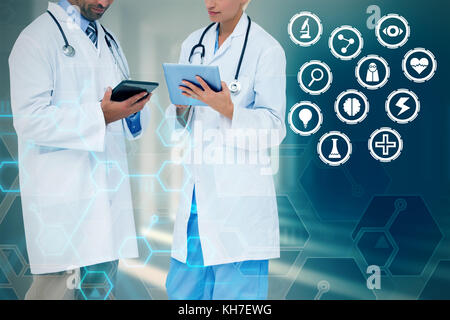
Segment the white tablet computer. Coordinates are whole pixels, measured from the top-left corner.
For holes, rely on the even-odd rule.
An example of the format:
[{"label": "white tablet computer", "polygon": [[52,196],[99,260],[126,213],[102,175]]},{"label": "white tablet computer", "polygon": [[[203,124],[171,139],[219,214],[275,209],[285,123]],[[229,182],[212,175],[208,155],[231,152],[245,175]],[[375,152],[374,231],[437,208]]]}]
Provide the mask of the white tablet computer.
[{"label": "white tablet computer", "polygon": [[202,102],[182,95],[182,91],[179,87],[184,79],[195,84],[200,87],[201,87],[196,78],[196,76],[200,76],[214,91],[218,92],[222,90],[220,75],[218,66],[172,64],[166,63],[163,66],[166,81],[171,101],[173,104],[180,105],[207,106]]}]

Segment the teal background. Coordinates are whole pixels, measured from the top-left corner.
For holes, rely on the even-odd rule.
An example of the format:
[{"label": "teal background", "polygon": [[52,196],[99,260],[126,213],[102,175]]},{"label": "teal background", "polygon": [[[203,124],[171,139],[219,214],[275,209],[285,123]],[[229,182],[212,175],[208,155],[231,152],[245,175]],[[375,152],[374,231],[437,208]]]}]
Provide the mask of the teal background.
[{"label": "teal background", "polygon": [[[324,113],[324,125],[313,137],[299,137],[288,128],[288,135],[280,150],[280,171],[276,177],[280,218],[282,257],[270,265],[269,299],[318,299],[318,283],[327,281],[331,289],[321,295],[320,299],[450,299],[449,192],[449,110],[448,83],[450,50],[448,19],[450,3],[438,0],[420,1],[313,0],[252,0],[247,13],[279,41],[285,49],[287,58],[288,109],[299,101],[308,100],[318,104]],[[142,179],[132,181],[141,255],[141,260],[131,262],[141,267],[132,268],[121,262],[116,299],[166,299],[164,280],[168,270],[169,254],[151,254],[149,247],[162,251],[169,249],[174,215],[179,194],[168,192],[166,187],[178,185],[180,169],[166,165],[173,149],[167,145],[162,114],[169,101],[164,84],[153,101],[152,128],[142,141],[128,144],[131,173],[141,174],[158,172],[162,167],[170,169],[158,181]],[[27,262],[17,174],[17,149],[9,103],[9,80],[7,59],[13,43],[22,29],[46,9],[47,2],[39,0],[4,0],[0,5],[0,138],[0,255],[0,299],[22,299],[31,282]],[[202,0],[116,0],[102,22],[117,34],[125,50],[135,79],[151,79],[164,83],[160,63],[177,61],[181,42],[190,32],[209,23]],[[369,5],[379,5],[382,14],[397,13],[405,17],[411,26],[411,37],[403,48],[391,50],[381,46],[366,25],[369,15],[365,11]],[[405,146],[401,157],[390,164],[379,164],[368,154],[367,141],[372,131],[385,126],[394,127],[402,136]],[[354,149],[348,164],[338,168],[327,167],[317,158],[316,145],[321,136],[331,130],[341,131],[351,138]],[[360,87],[354,76],[354,69],[358,60],[369,53],[385,57],[391,68],[391,78],[386,86],[376,91],[369,91]],[[339,121],[334,112],[334,102],[339,93],[348,89],[362,90],[370,100],[371,108],[367,118],[361,125],[349,126]],[[334,80],[330,90],[318,97],[306,94],[297,86],[297,73],[301,65],[313,59],[323,60],[332,68]],[[417,84],[406,79],[401,70],[401,62],[406,52],[417,47],[424,47],[433,52],[438,62],[438,71],[432,80],[424,84]],[[422,107],[418,118],[411,124],[399,125],[392,122],[385,113],[384,104],[389,93],[400,88],[410,89],[419,96]],[[319,16],[324,26],[323,37],[313,46],[305,49],[292,43],[286,30],[291,16],[301,11],[311,11]],[[361,31],[365,44],[361,55],[353,61],[342,61],[335,58],[328,49],[328,37],[335,28],[343,25],[351,25]],[[381,290],[370,290],[366,288],[367,266],[373,263],[382,266]]]}]

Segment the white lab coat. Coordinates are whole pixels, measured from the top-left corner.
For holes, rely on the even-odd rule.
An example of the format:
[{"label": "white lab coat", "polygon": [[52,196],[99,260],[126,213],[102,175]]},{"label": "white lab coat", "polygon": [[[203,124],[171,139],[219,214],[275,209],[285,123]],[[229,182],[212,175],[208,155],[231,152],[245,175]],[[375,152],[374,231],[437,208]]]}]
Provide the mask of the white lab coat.
[{"label": "white lab coat", "polygon": [[[220,157],[215,158],[214,154],[223,154],[229,147],[238,156],[250,157],[260,153],[267,154],[271,147],[277,147],[286,136],[285,119],[286,97],[286,60],[284,51],[280,44],[253,21],[239,79],[242,84],[241,94],[232,97],[235,109],[232,121],[209,107],[193,107],[190,112],[187,127],[181,126],[176,119],[176,106],[170,105],[166,112],[166,117],[173,127],[176,139],[182,138],[186,141],[183,158],[184,176],[186,183],[177,214],[173,238],[172,257],[185,263],[187,255],[187,224],[190,214],[192,194],[195,185],[198,215],[198,223],[205,265],[215,265],[248,260],[261,260],[279,257],[279,228],[277,204],[273,176],[267,174],[268,165],[261,162],[251,164],[248,160],[243,164],[223,164]],[[221,79],[228,84],[233,81],[242,49],[248,24],[247,15],[244,13],[234,31],[214,55],[216,34],[215,26],[205,35],[204,44],[206,48],[205,65],[219,66]],[[225,139],[213,138],[217,131],[213,131],[199,139],[199,131],[218,130],[225,138],[227,133],[240,135],[244,129],[257,130],[272,130],[276,133],[276,138],[269,138],[269,131],[266,131],[267,145],[262,144],[257,146],[243,145],[236,146]],[[191,48],[198,43],[204,28],[190,35],[183,43],[179,63],[187,65]],[[200,55],[196,54],[193,59],[193,64],[200,64]],[[195,154],[200,155],[204,151],[200,161],[194,160]],[[204,158],[209,153],[213,155],[206,162]],[[257,131],[263,137],[265,131]]]},{"label": "white lab coat", "polygon": [[[18,136],[20,187],[27,247],[32,274],[54,273],[123,258],[133,258],[138,256],[125,142],[124,137],[133,138],[125,121],[117,121],[106,126],[100,102],[108,85],[114,87],[122,80],[122,76],[104,39],[104,32],[98,23],[98,50],[78,25],[73,24],[65,11],[55,3],[49,3],[49,9],[60,23],[70,43],[76,50],[75,57],[67,57],[62,53],[63,39],[57,26],[48,13],[44,13],[23,31],[15,44],[10,57],[11,98],[14,125]],[[144,130],[149,120],[149,111],[147,106],[142,112],[141,124]]]}]

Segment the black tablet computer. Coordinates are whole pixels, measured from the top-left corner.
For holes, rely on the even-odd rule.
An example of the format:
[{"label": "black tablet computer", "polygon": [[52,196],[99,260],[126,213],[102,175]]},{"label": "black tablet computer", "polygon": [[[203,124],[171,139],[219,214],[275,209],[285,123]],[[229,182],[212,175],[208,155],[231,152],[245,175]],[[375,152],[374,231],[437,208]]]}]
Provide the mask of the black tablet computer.
[{"label": "black tablet computer", "polygon": [[135,81],[129,80],[124,80],[113,89],[111,99],[113,101],[120,102],[124,101],[133,96],[140,93],[145,92],[152,93],[159,85],[158,83],[152,82]]}]

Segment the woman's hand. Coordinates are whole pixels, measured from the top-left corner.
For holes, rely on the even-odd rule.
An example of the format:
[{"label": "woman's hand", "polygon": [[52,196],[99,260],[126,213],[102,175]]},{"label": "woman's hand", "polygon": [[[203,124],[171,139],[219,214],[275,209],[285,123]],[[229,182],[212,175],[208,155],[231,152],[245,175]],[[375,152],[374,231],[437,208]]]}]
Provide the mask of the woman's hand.
[{"label": "woman's hand", "polygon": [[233,118],[234,109],[234,105],[231,98],[231,94],[225,82],[222,82],[222,91],[216,92],[209,87],[208,85],[201,77],[197,76],[196,79],[201,84],[201,89],[194,84],[188,81],[182,81],[183,86],[178,87],[183,91],[182,94],[187,97],[195,99],[201,101],[210,106],[215,110],[229,119]]}]

